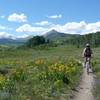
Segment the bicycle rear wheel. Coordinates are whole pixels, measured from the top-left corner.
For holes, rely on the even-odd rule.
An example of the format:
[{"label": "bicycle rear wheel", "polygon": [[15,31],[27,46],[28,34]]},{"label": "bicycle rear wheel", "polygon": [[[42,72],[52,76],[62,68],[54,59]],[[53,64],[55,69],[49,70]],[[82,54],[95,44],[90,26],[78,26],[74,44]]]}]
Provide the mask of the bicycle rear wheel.
[{"label": "bicycle rear wheel", "polygon": [[87,74],[89,74],[89,70],[90,66],[89,62],[87,62],[86,65]]}]

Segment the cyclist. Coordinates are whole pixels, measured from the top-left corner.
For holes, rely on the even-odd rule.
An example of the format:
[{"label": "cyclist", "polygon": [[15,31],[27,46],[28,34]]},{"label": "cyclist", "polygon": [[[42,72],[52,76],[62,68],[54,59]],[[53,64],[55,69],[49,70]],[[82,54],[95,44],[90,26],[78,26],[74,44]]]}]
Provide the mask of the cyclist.
[{"label": "cyclist", "polygon": [[[87,43],[85,49],[83,51],[84,63],[84,67],[86,67],[86,63],[88,59],[89,60],[89,64],[90,64],[91,56],[93,53],[89,43]],[[90,65],[90,67],[91,67],[91,66]]]}]

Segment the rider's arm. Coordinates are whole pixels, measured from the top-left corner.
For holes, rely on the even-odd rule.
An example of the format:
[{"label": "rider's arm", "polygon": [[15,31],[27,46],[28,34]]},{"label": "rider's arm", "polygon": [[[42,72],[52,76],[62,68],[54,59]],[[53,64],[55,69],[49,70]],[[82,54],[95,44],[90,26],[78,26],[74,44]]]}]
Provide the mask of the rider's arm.
[{"label": "rider's arm", "polygon": [[93,54],[92,48],[91,50],[91,54]]},{"label": "rider's arm", "polygon": [[84,57],[86,48],[83,50],[82,57]]},{"label": "rider's arm", "polygon": [[91,57],[93,57],[93,52],[91,48]]}]

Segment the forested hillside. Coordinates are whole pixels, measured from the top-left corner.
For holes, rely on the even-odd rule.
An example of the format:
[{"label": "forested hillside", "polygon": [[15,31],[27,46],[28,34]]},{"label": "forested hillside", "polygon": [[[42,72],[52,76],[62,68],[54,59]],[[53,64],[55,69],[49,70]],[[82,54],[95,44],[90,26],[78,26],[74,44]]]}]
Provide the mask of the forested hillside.
[{"label": "forested hillside", "polygon": [[[49,44],[52,44],[54,46],[55,43],[57,45],[55,46],[62,45],[76,45],[78,47],[83,46],[87,43],[89,43],[93,46],[96,47],[100,46],[100,32],[86,34],[84,35],[76,35],[78,34],[74,35],[66,34],[66,36],[63,32],[63,34],[59,32],[55,31],[50,31],[50,33],[43,36],[34,36],[34,37],[29,39],[25,44],[27,45],[25,46],[32,47],[39,45],[42,45],[40,44],[44,45],[48,43]],[[48,45],[50,46],[52,45]]]},{"label": "forested hillside", "polygon": [[84,44],[89,43],[91,44],[91,45],[96,47],[99,46],[100,46],[100,32],[95,32],[97,33],[92,33],[84,35],[81,35],[77,37],[73,37],[65,42],[68,43],[75,45],[80,46],[86,45]]}]

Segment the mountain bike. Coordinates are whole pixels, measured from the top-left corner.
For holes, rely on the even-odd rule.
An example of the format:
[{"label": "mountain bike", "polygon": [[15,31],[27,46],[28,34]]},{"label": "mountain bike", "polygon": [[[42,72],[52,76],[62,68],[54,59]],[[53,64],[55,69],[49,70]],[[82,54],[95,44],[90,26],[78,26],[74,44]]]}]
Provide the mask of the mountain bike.
[{"label": "mountain bike", "polygon": [[86,66],[87,74],[89,74],[89,69],[91,69],[91,64],[89,56],[86,61]]}]

